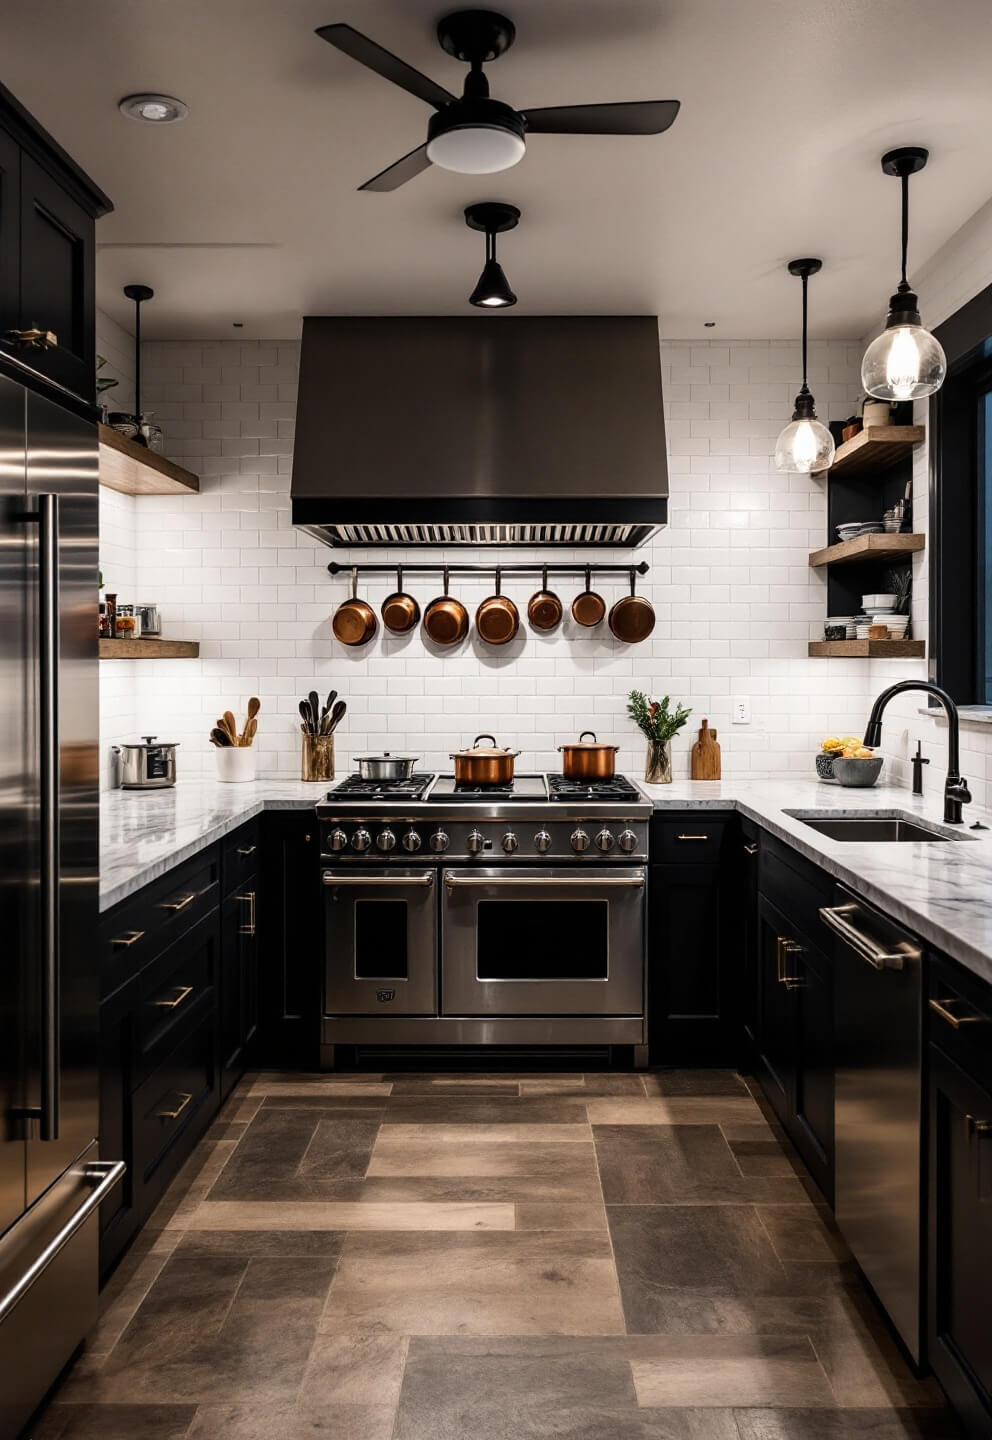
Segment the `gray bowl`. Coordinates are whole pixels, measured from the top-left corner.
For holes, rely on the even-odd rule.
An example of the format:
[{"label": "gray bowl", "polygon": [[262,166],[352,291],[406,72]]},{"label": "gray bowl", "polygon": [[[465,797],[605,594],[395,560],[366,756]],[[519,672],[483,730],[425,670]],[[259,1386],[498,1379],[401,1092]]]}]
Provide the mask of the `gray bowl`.
[{"label": "gray bowl", "polygon": [[833,761],[833,777],[843,786],[854,788],[867,788],[873,786],[877,780],[883,765],[883,757],[877,756],[871,759],[859,759],[851,757],[839,757]]}]

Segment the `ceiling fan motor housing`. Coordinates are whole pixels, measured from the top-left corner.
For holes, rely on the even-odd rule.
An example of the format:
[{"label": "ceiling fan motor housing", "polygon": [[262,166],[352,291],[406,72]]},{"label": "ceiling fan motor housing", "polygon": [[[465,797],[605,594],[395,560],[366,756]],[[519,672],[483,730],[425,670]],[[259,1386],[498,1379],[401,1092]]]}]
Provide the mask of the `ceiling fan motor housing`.
[{"label": "ceiling fan motor housing", "polygon": [[525,127],[522,117],[508,105],[490,98],[464,97],[431,114],[428,125],[427,154],[433,164],[463,173],[490,173],[507,168],[522,159],[526,146]]}]

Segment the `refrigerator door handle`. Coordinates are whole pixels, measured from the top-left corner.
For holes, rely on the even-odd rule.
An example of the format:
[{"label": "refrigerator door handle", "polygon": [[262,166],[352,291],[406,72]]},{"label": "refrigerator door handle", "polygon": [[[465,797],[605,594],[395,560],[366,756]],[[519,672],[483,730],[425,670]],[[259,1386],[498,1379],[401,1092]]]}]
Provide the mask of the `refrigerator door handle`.
[{"label": "refrigerator door handle", "polygon": [[59,1138],[60,1122],[60,858],[61,854],[60,803],[59,675],[60,671],[59,514],[58,495],[46,493],[38,495],[39,546],[40,778],[41,862],[40,873],[42,955],[41,960],[42,1038],[40,1140],[53,1142]]}]

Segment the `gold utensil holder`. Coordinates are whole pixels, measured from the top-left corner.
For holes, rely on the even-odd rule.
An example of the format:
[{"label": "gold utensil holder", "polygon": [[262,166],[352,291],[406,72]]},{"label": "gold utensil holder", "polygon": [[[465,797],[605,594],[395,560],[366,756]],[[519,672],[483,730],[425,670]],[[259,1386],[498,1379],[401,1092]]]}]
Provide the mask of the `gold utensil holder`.
[{"label": "gold utensil holder", "polygon": [[335,779],[334,734],[325,736],[302,735],[301,767],[301,780],[306,781],[326,781]]}]

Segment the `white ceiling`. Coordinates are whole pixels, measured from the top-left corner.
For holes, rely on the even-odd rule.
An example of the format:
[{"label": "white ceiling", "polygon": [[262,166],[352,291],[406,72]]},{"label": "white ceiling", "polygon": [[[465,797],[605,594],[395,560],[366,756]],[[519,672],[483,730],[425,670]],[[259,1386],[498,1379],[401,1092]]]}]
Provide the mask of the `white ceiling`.
[{"label": "white ceiling", "polygon": [[[798,327],[799,286],[783,269],[792,255],[822,255],[825,269],[811,287],[811,330],[818,336],[860,335],[874,323],[898,277],[898,183],[882,176],[878,157],[895,143],[929,145],[931,166],[911,183],[911,268],[918,267],[992,195],[992,3],[980,0],[505,0],[518,31],[515,46],[489,69],[493,94],[517,106],[678,97],[683,111],[668,134],[647,138],[532,136],[523,162],[498,176],[468,178],[433,169],[392,194],[356,193],[357,185],[423,140],[430,109],[313,36],[317,25],[344,20],[458,92],[465,68],[440,50],[433,24],[451,6],[436,0],[5,0],[2,78],[114,199],[116,211],[99,223],[98,301],[126,325],[133,310],[119,292],[128,281],[152,284],[157,295],[142,314],[148,336],[292,337],[304,313],[470,313],[466,300],[482,264],[482,237],[466,230],[460,213],[468,202],[500,198],[522,208],[521,228],[501,241],[500,255],[524,313],[658,312],[668,337],[792,336]],[[186,122],[161,128],[120,116],[116,101],[136,91],[165,91],[191,106]]]}]

